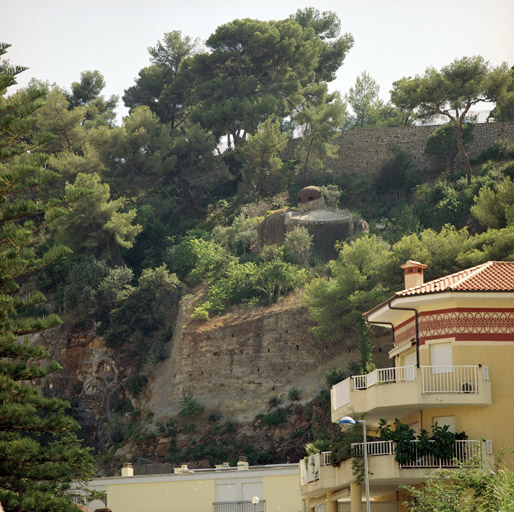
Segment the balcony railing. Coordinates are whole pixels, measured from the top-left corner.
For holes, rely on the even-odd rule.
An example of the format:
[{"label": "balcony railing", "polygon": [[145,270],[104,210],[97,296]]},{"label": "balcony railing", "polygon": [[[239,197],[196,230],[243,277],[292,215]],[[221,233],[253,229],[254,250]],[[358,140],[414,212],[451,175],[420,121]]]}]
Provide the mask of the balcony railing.
[{"label": "balcony railing", "polygon": [[333,388],[333,409],[349,404],[351,391],[357,391],[364,390],[377,385],[405,382],[414,382],[421,379],[421,394],[442,393],[479,394],[479,376],[484,383],[489,380],[488,368],[475,365],[467,366],[422,366],[418,369],[414,366],[398,367],[378,369],[366,375],[354,376],[337,384]]},{"label": "balcony railing", "polygon": [[[398,466],[402,469],[445,468],[453,468],[461,465],[480,464],[482,460],[482,440],[459,440],[454,443],[452,453],[445,457],[437,457],[433,452],[423,453],[418,449],[419,441],[412,441],[413,449],[410,453],[410,460]],[[319,479],[321,465],[330,465],[331,452],[322,452],[305,458],[300,464],[301,485],[306,485]],[[366,443],[368,457],[395,456],[395,446],[393,441],[375,441]],[[364,443],[352,443],[351,448],[352,456],[362,456]],[[486,455],[492,455],[492,444],[489,440],[484,443]],[[434,441],[430,441],[430,445],[434,446]]]},{"label": "balcony railing", "polygon": [[[480,462],[482,453],[480,440],[461,440],[455,441],[453,448],[452,453],[443,458],[437,456],[433,453],[424,454],[418,449],[419,441],[411,441],[414,446],[411,454],[410,461],[401,464],[401,468],[448,468],[455,467],[461,464],[468,464]],[[394,443],[391,441],[367,442],[367,451],[369,456],[390,455],[394,455]],[[362,455],[364,443],[354,443],[351,445],[352,455]],[[435,441],[429,441],[432,447]]]},{"label": "balcony railing", "polygon": [[315,481],[319,478],[319,474],[320,466],[327,466],[331,465],[331,456],[332,452],[328,451],[315,454],[304,458],[300,463],[300,477],[302,485]]},{"label": "balcony railing", "polygon": [[213,503],[213,512],[265,512],[266,508],[265,504],[266,504],[265,500],[261,500],[255,504],[250,501],[243,501],[221,502],[217,502]]}]

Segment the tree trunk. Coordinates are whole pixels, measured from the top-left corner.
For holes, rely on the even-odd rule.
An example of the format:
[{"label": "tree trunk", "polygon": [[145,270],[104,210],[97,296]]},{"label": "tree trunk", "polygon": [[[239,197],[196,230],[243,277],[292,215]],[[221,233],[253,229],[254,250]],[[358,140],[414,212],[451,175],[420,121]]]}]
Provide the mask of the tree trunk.
[{"label": "tree trunk", "polygon": [[471,176],[472,172],[470,163],[469,158],[464,148],[462,135],[463,133],[463,126],[462,122],[458,123],[455,123],[457,130],[457,142],[459,155],[463,162],[465,167],[467,178],[468,185],[471,180]]}]

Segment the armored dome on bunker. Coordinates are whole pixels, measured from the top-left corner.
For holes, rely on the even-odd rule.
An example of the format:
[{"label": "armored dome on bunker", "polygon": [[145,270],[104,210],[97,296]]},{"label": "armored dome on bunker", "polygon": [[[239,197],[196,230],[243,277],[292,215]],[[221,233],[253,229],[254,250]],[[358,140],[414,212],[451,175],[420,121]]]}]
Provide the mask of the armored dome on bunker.
[{"label": "armored dome on bunker", "polygon": [[368,223],[362,219],[354,216],[347,209],[328,208],[319,188],[315,186],[308,186],[298,191],[298,208],[274,213],[268,216],[258,227],[259,238],[255,248],[257,250],[265,245],[275,244],[279,246],[283,245],[287,233],[294,230],[298,226],[304,226],[313,237],[312,252],[324,262],[337,257],[337,253],[334,247],[336,242],[345,240],[361,231],[368,232]]}]

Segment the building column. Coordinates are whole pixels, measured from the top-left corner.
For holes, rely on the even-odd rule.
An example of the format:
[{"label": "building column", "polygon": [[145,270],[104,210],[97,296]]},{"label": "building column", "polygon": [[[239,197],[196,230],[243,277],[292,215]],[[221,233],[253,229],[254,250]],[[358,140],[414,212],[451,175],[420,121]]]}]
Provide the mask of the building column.
[{"label": "building column", "polygon": [[362,488],[361,484],[352,482],[350,486],[351,512],[362,512]]},{"label": "building column", "polygon": [[332,490],[327,492],[326,501],[326,512],[337,512],[337,500],[331,500],[331,495],[333,494]]}]

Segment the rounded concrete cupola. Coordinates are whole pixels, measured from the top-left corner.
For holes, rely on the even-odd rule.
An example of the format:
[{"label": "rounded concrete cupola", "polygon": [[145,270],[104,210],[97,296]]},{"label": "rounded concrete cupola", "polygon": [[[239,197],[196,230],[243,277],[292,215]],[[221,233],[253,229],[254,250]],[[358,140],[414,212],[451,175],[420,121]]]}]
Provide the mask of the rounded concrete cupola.
[{"label": "rounded concrete cupola", "polygon": [[298,193],[298,203],[307,203],[313,201],[322,197],[321,192],[319,188],[315,186],[308,186],[301,189]]},{"label": "rounded concrete cupola", "polygon": [[315,186],[308,186],[301,189],[298,193],[298,208],[301,210],[312,210],[324,208],[326,207],[325,202],[322,196],[321,192],[319,188]]}]

